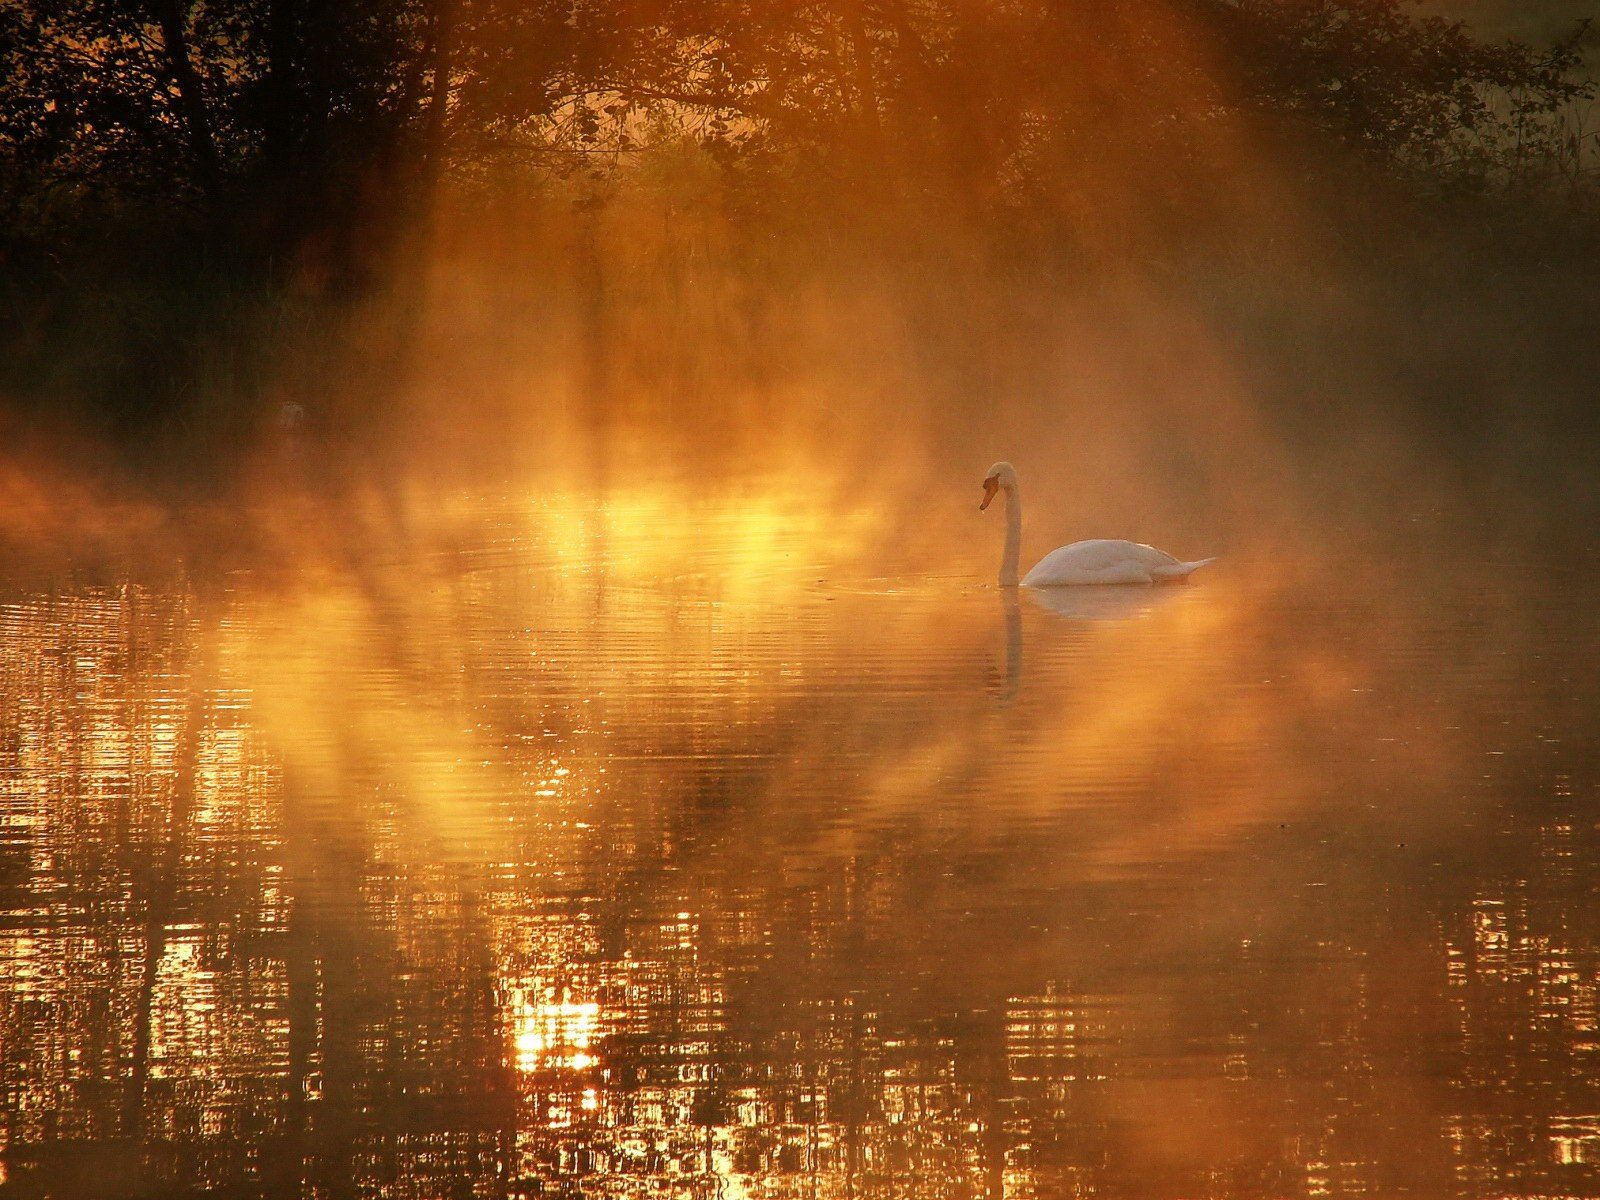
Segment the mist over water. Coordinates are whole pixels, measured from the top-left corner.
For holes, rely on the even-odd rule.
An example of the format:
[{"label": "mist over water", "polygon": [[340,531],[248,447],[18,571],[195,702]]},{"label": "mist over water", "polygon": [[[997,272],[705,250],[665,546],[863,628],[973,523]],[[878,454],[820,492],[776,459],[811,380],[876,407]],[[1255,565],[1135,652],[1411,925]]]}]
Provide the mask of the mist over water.
[{"label": "mist over water", "polygon": [[[0,616],[1,1072],[8,1195],[997,1197],[1584,1196],[1600,1184],[1592,1071],[1600,973],[1593,909],[1595,572],[1582,441],[1558,442],[1570,367],[1541,369],[1549,404],[1517,416],[1525,373],[1486,371],[1553,335],[1432,313],[1406,328],[1355,270],[1281,259],[1243,279],[1146,270],[1049,277],[968,263],[929,272],[828,259],[762,268],[644,207],[585,256],[567,246],[523,290],[494,260],[511,234],[440,230],[428,276],[318,332],[303,316],[229,479],[148,489],[46,452],[12,460]],[[1187,587],[997,590],[1001,519],[976,510],[982,469],[997,455],[1017,461],[1026,511],[1024,564],[1074,538],[1123,535],[1217,562]]]},{"label": "mist over water", "polygon": [[277,543],[172,577],[144,566],[59,570],[12,584],[0,609],[4,798],[6,1188],[20,1195],[331,1194],[1065,1196],[1582,1195],[1595,1186],[1592,1054],[1599,965],[1593,926],[1593,570],[1457,553],[1364,571],[1240,555],[1186,587],[1004,592],[989,584],[998,539],[965,495],[935,572],[894,543],[881,502],[816,511],[814,495],[774,485],[466,498],[382,517],[340,530],[290,508]]},{"label": "mist over water", "polygon": [[[1,18],[0,110],[0,538],[0,1200],[159,1197],[1028,1200],[1400,1196],[1535,1200],[1600,1195],[1600,975],[1594,379],[1600,378],[1593,142],[1574,49],[1498,48],[1374,4],[642,5],[393,3],[316,7],[217,0],[162,23],[87,5]],[[1209,565],[1186,586],[999,589],[1003,516],[976,510],[986,466],[1015,462],[1025,511],[1023,567],[1075,539],[1130,538]]]},{"label": "mist over water", "polygon": [[[220,483],[202,470],[152,489],[51,451],[12,456],[0,601],[0,1077],[5,1194],[20,1195],[977,1197],[1587,1196],[1600,1182],[1592,1071],[1600,988],[1595,895],[1591,487],[1573,362],[1527,366],[1558,326],[1486,323],[1484,294],[1418,317],[1362,273],[1298,249],[1266,267],[1063,272],[827,257],[760,267],[662,203],[529,262],[526,290],[498,261],[519,225],[440,227],[426,275],[318,330],[315,305],[292,319],[256,421]],[[997,590],[1001,518],[976,510],[983,467],[1000,456],[1022,473],[1025,565],[1076,537],[1131,537],[1215,563],[1185,587]]]}]

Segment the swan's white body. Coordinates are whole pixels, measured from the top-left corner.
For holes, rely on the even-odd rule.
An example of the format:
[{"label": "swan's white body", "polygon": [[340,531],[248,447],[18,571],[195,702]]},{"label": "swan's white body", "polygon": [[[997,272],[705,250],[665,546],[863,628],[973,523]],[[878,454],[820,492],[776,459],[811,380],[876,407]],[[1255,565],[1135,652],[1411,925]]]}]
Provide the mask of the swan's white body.
[{"label": "swan's white body", "polygon": [[[1147,585],[1184,580],[1195,570],[1211,562],[1213,558],[1184,562],[1152,546],[1123,540],[1096,539],[1073,543],[1046,554],[1020,581],[1020,585],[1033,588],[1080,585],[1133,584]],[[996,463],[985,479],[985,497],[979,508],[984,510],[998,490],[1006,493],[1007,536],[999,579],[1000,586],[1018,586],[1022,515],[1019,489],[1015,471],[1009,463]]]},{"label": "swan's white body", "polygon": [[1050,552],[1021,579],[1021,586],[1034,587],[1097,584],[1150,584],[1184,579],[1194,570],[1212,560],[1181,562],[1169,554],[1148,545],[1122,540],[1095,539],[1073,543]]}]

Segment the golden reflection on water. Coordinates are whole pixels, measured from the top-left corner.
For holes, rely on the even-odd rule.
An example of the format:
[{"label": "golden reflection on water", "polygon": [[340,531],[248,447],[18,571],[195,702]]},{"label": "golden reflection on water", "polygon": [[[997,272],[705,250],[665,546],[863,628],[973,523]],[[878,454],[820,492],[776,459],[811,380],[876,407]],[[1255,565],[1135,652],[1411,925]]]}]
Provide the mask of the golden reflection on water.
[{"label": "golden reflection on water", "polygon": [[1277,579],[1247,558],[1188,588],[1007,596],[973,575],[884,577],[887,520],[868,505],[815,507],[776,486],[715,506],[645,489],[588,506],[556,498],[372,505],[343,527],[293,502],[261,517],[250,554],[158,584],[133,572],[17,582],[0,601],[0,1062],[6,1190],[15,1195],[155,1195],[193,1187],[272,1196],[473,1195],[843,1197],[1591,1195],[1600,1187],[1600,926],[1595,926],[1595,637],[1582,579],[1530,581],[1468,562],[1438,580]]}]

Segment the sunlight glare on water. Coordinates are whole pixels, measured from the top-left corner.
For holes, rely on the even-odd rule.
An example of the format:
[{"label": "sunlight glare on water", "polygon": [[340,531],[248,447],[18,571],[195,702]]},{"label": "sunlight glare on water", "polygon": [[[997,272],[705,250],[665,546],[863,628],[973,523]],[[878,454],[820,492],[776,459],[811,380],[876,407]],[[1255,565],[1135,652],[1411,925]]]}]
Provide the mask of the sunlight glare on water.
[{"label": "sunlight glare on water", "polygon": [[606,502],[459,500],[426,530],[294,538],[295,553],[157,574],[64,571],[10,582],[0,600],[0,945],[4,1171],[16,1195],[176,1194],[183,1188],[278,1196],[1008,1197],[1577,1196],[1600,1190],[1600,927],[1595,924],[1595,635],[1588,579],[1448,563],[1443,573],[1276,578],[1265,560],[1225,561],[1189,587],[1004,593],[977,574],[886,572],[870,551],[885,531],[869,507],[816,514],[781,490],[714,507],[643,491]]}]

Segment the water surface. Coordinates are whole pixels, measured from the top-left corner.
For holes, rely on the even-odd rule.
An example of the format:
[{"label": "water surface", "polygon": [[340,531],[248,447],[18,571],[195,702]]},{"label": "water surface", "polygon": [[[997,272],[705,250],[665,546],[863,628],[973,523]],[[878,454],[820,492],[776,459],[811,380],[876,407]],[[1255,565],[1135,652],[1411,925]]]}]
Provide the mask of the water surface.
[{"label": "water surface", "polygon": [[846,551],[853,532],[775,504],[722,512],[637,504],[574,510],[466,505],[447,535],[399,533],[377,547],[337,537],[206,565],[58,567],[13,578],[0,594],[0,1195],[354,1197],[1571,1197],[1600,1195],[1600,1014],[1594,572],[1462,559],[1433,571],[1283,572],[1243,555],[1183,587],[1005,595],[978,573],[877,575]]}]

